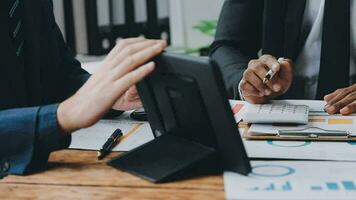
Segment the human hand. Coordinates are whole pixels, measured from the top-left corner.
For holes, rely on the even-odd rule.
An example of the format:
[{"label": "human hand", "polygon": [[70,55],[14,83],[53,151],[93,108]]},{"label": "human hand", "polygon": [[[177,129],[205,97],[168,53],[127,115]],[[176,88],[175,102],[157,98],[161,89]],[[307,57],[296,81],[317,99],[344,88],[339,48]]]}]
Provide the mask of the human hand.
[{"label": "human hand", "polygon": [[[277,60],[277,59],[270,55],[262,55],[259,59],[251,60],[248,65],[248,67],[244,73],[243,78],[240,85],[243,96],[245,100],[251,103],[258,104],[264,103],[269,99],[274,98],[283,94],[288,90],[292,82],[293,75],[292,68],[292,61],[288,59],[281,58]],[[270,69],[275,72],[277,72],[273,78],[264,85],[263,80],[266,74]]]},{"label": "human hand", "polygon": [[125,92],[125,94],[120,97],[115,103],[113,107],[113,109],[118,110],[133,110],[142,107],[142,103],[137,90],[136,86],[134,85]]},{"label": "human hand", "polygon": [[354,113],[356,113],[356,84],[354,84],[354,85],[334,91],[334,92],[325,96],[324,99],[327,103],[327,104],[324,109],[327,113],[332,114],[340,113],[343,115],[348,115]]},{"label": "human hand", "polygon": [[139,103],[135,97],[135,89],[133,86],[154,70],[155,64],[152,62],[146,63],[163,51],[167,45],[165,41],[161,40],[149,40],[142,38],[132,38],[130,39],[121,40],[105,59],[102,66],[97,72],[93,74],[87,82],[71,97],[60,104],[57,112],[58,124],[64,133],[69,133],[79,129],[88,127],[94,124],[104,116],[111,108],[122,109],[128,109],[137,107]]}]

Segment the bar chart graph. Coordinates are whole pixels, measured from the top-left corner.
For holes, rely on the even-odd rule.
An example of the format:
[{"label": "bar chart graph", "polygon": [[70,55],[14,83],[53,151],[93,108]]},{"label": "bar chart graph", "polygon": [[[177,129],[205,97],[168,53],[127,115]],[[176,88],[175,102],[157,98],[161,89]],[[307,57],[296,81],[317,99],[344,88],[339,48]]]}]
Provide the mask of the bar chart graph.
[{"label": "bar chart graph", "polygon": [[314,185],[309,188],[313,191],[338,191],[342,190],[349,191],[356,191],[356,186],[355,181],[351,181],[347,180],[348,181],[334,182],[326,182],[325,184],[321,185]]},{"label": "bar chart graph", "polygon": [[281,184],[272,183],[270,184],[266,187],[254,187],[249,190],[254,191],[292,191],[292,186],[290,182],[288,181],[284,182],[286,183],[279,185]]},{"label": "bar chart graph", "polygon": [[252,161],[253,171],[248,177],[232,172],[224,172],[224,178],[225,190],[227,194],[225,199],[245,199],[268,200],[279,200],[298,199],[313,200],[318,199],[333,200],[337,199],[350,200],[356,200],[356,174],[352,172],[356,169],[356,164],[352,162],[311,161]]},{"label": "bar chart graph", "polygon": [[[339,191],[337,192],[344,191],[349,191],[356,192],[356,181],[346,180],[344,181],[327,182],[320,184],[318,184],[314,185],[310,184],[309,190],[310,192],[314,192]],[[267,192],[292,192],[295,187],[293,186],[293,182],[289,181],[285,181],[284,183],[268,183],[264,185],[255,186],[250,188],[249,190],[251,191],[260,192],[264,191]]]}]

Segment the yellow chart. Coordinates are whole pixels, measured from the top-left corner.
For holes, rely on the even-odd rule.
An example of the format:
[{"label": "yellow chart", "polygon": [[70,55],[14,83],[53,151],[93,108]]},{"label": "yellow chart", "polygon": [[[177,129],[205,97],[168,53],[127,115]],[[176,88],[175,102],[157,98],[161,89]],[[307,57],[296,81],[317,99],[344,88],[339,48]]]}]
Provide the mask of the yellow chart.
[{"label": "yellow chart", "polygon": [[348,118],[312,118],[308,120],[310,121],[308,122],[319,123],[326,123],[326,122],[331,125],[350,125],[354,124],[354,119]]}]

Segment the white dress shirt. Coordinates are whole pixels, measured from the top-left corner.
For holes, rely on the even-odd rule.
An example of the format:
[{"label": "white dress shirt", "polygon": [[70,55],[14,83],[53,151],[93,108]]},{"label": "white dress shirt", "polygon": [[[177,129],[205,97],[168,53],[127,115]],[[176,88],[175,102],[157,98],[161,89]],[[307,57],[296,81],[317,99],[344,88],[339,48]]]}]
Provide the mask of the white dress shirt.
[{"label": "white dress shirt", "polygon": [[[303,81],[297,85],[298,89],[302,89],[304,92],[304,97],[301,98],[310,99],[315,99],[317,91],[318,79],[319,72],[320,66],[321,46],[322,36],[322,30],[324,10],[325,0],[307,0],[306,3],[302,28],[301,39],[303,46],[301,51],[295,62],[294,69],[294,76],[298,76],[302,78]],[[350,82],[355,84],[356,64],[356,25],[356,4],[354,0],[350,0],[351,10],[351,16],[350,23],[351,21],[350,44]]]}]

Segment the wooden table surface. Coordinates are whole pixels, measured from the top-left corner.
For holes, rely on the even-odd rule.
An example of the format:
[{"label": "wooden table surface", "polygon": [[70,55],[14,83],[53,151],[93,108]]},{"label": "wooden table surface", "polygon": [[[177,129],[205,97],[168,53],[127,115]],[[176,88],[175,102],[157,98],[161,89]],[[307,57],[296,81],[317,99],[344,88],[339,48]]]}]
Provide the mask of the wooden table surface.
[{"label": "wooden table surface", "polygon": [[154,184],[131,175],[112,168],[104,163],[119,153],[115,153],[102,161],[96,160],[96,152],[91,151],[63,150],[52,154],[50,158],[47,170],[37,174],[26,176],[10,176],[6,177],[0,181],[0,199],[126,199],[160,199],[164,200],[171,199],[186,199],[207,200],[224,199],[224,189],[222,176],[203,177],[171,183],[161,184]]}]

